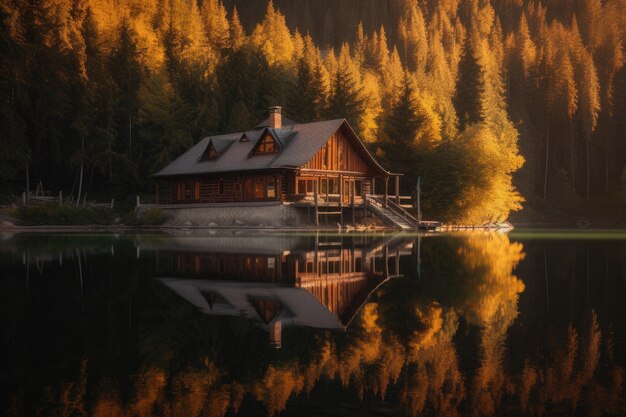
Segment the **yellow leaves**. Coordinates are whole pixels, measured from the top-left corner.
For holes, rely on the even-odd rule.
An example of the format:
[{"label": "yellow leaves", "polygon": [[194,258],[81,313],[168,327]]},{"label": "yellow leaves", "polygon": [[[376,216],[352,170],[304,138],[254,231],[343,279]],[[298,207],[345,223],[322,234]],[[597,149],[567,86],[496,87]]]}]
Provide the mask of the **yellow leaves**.
[{"label": "yellow leaves", "polygon": [[138,375],[135,389],[136,393],[133,401],[130,406],[131,413],[139,417],[148,417],[153,415],[154,406],[158,399],[161,395],[166,383],[166,375],[164,370],[155,368],[149,368]]},{"label": "yellow leaves", "polygon": [[253,390],[257,400],[262,401],[266,407],[269,415],[273,416],[285,409],[286,403],[292,393],[298,393],[303,389],[304,383],[303,377],[299,375],[296,369],[291,368],[275,367],[270,364],[262,380],[254,386]]},{"label": "yellow leaves", "polygon": [[425,328],[423,329],[413,331],[412,337],[409,343],[410,348],[414,354],[421,349],[424,349],[433,347],[436,341],[437,334],[442,330],[443,324],[442,309],[439,305],[434,303],[429,305],[422,309],[418,306],[415,307],[415,316],[419,322],[424,324]]},{"label": "yellow leaves", "polygon": [[382,111],[381,100],[381,94],[378,79],[376,75],[368,71],[364,74],[361,91],[363,96],[365,97],[364,106],[364,110],[362,118],[362,139],[369,142],[374,141],[377,136],[378,130],[378,118]]},{"label": "yellow leaves", "polygon": [[285,17],[279,11],[274,9],[273,3],[271,0],[268,5],[266,14],[264,20],[256,26],[251,36],[252,43],[263,53],[270,65],[282,64],[286,64],[290,62],[294,56],[295,46],[289,30],[286,24]]}]

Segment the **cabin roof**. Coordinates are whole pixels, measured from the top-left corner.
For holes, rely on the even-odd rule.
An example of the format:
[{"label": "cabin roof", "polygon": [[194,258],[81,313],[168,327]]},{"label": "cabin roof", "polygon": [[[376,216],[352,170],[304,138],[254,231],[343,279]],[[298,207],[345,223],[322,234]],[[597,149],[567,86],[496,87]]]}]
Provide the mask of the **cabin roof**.
[{"label": "cabin roof", "polygon": [[[305,123],[283,124],[282,128],[278,129],[267,127],[263,127],[248,131],[211,136],[203,139],[163,169],[155,174],[154,177],[164,177],[186,175],[288,168],[295,169],[309,162],[332,135],[342,127],[347,131],[348,135],[353,137],[355,145],[376,171],[381,173],[388,174],[376,161],[356,135],[345,119],[333,120]],[[250,154],[256,145],[267,132],[280,141],[280,151],[274,154],[258,155]],[[218,157],[212,160],[203,160],[203,155],[210,140],[212,141],[218,153]],[[240,140],[245,133],[248,141]]]}]

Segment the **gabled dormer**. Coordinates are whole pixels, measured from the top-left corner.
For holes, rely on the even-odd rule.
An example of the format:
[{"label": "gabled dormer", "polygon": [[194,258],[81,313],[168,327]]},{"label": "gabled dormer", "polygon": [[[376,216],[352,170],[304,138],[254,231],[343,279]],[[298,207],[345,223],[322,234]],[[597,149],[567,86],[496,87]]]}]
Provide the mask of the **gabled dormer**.
[{"label": "gabled dormer", "polygon": [[214,144],[212,139],[210,139],[200,159],[200,161],[208,161],[217,159],[219,156],[219,154]]},{"label": "gabled dormer", "polygon": [[254,146],[249,155],[250,156],[273,154],[278,153],[282,148],[282,144],[272,128],[266,128],[255,145]]}]

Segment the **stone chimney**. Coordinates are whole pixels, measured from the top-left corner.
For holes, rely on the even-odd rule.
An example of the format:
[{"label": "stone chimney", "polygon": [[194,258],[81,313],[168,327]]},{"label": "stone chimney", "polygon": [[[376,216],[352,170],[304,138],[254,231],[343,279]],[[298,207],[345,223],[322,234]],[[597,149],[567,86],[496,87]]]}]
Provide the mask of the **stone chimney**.
[{"label": "stone chimney", "polygon": [[282,122],[281,107],[279,106],[274,106],[269,108],[270,115],[269,118],[269,127],[271,128],[280,129],[282,126]]}]

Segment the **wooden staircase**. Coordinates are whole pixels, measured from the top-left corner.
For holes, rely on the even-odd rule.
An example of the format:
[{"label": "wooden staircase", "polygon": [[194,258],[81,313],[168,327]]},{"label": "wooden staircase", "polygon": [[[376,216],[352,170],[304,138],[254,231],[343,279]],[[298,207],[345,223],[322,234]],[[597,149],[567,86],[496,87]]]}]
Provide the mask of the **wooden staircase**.
[{"label": "wooden staircase", "polygon": [[420,222],[406,210],[388,197],[385,205],[385,197],[372,195],[367,195],[367,204],[370,210],[388,224],[401,230],[416,230],[419,228]]}]

